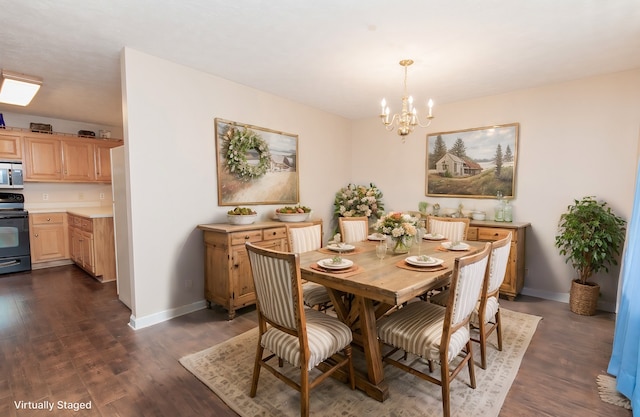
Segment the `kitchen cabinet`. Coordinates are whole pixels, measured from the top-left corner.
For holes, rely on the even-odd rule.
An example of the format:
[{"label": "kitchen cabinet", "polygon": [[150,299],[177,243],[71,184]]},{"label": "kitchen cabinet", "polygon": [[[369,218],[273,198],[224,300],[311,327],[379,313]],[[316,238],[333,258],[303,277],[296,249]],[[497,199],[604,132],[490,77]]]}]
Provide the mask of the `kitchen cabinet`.
[{"label": "kitchen cabinet", "polygon": [[120,143],[109,142],[105,143],[97,143],[94,145],[95,165],[95,180],[102,182],[111,182],[111,155],[110,151],[113,147],[122,145]]},{"label": "kitchen cabinet", "polygon": [[52,135],[32,133],[26,133],[22,136],[24,160],[24,180],[34,182],[111,182],[109,149],[123,144],[120,140],[115,140],[80,138],[69,136]]},{"label": "kitchen cabinet", "polygon": [[234,318],[238,308],[255,304],[256,300],[255,291],[247,252],[244,245],[246,241],[273,250],[286,251],[288,246],[287,241],[285,224],[278,221],[268,221],[245,225],[217,224],[198,225],[198,229],[202,229],[205,248],[205,263],[204,294],[209,308],[213,302],[228,310],[228,316],[230,320]]},{"label": "kitchen cabinet", "polygon": [[95,180],[94,144],[83,140],[61,140],[62,156],[62,179],[67,181],[80,182],[90,182]]},{"label": "kitchen cabinet", "polygon": [[506,222],[480,221],[472,220],[468,232],[468,240],[489,242],[498,240],[507,237],[510,233],[512,237],[511,244],[511,249],[504,281],[500,288],[500,294],[505,296],[510,300],[514,300],[516,296],[520,293],[524,285],[525,271],[525,256],[526,230],[530,223],[520,222]]},{"label": "kitchen cabinet", "polygon": [[99,217],[95,218],[83,216],[76,214],[68,214],[70,255],[73,262],[95,278],[102,282],[114,281],[116,277],[115,249],[113,217]]},{"label": "kitchen cabinet", "polygon": [[57,139],[24,136],[23,140],[24,148],[24,181],[60,181],[62,178],[62,154],[61,141]]},{"label": "kitchen cabinet", "polygon": [[16,133],[10,132],[5,133],[0,131],[0,160],[22,160],[22,140],[21,135]]},{"label": "kitchen cabinet", "polygon": [[37,269],[37,264],[50,263],[53,261],[69,260],[67,216],[65,212],[56,212],[54,213],[35,213],[29,215],[31,238],[30,236],[31,259],[34,269]]}]

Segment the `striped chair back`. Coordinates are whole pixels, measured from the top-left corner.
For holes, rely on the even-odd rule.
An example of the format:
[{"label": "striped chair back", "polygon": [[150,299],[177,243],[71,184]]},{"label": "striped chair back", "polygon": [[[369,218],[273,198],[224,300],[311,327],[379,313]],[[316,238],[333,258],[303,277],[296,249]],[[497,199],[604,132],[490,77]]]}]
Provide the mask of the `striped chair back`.
[{"label": "striped chair back", "polygon": [[508,263],[508,259],[510,254],[511,242],[512,237],[510,233],[506,238],[497,241],[492,244],[492,251],[489,272],[489,284],[487,294],[492,295],[498,291],[504,280]]},{"label": "striped chair back", "polygon": [[339,227],[343,243],[351,243],[355,242],[366,241],[368,237],[368,217],[339,217]]},{"label": "striped chair back", "polygon": [[469,218],[443,218],[428,216],[427,222],[428,232],[433,235],[438,234],[443,235],[447,240],[454,241],[462,241],[467,239],[467,234],[469,223]]},{"label": "striped chair back", "polygon": [[267,321],[274,324],[293,331],[297,331],[299,327],[299,314],[302,310],[300,275],[298,254],[272,251],[246,243],[246,247],[249,257],[256,294],[259,313],[263,315]]},{"label": "striped chair back", "polygon": [[302,253],[318,249],[322,247],[322,228],[321,224],[315,224],[317,225],[299,227],[291,225],[287,225],[287,235],[289,243],[289,251],[296,253]]},{"label": "striped chair back", "polygon": [[450,317],[445,319],[445,326],[447,321],[453,331],[467,324],[480,296],[482,290],[488,279],[488,270],[487,266],[489,261],[491,244],[487,243],[481,252],[456,259],[450,286],[447,313]]}]

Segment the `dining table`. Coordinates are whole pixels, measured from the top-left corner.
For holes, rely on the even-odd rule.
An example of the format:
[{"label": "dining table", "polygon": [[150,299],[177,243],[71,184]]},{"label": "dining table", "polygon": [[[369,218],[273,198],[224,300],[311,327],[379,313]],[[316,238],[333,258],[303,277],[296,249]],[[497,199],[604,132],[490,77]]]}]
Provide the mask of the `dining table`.
[{"label": "dining table", "polygon": [[[410,253],[393,254],[390,245],[384,258],[380,260],[376,255],[376,246],[380,243],[374,240],[352,243],[347,251],[326,247],[300,254],[301,279],[321,284],[327,288],[337,317],[351,328],[353,333],[353,343],[363,351],[367,370],[360,369],[356,370],[356,386],[371,397],[383,402],[389,396],[389,388],[384,376],[382,353],[377,337],[376,320],[404,304],[435,289],[441,288],[447,285],[454,267],[456,258],[474,253],[482,249],[484,242],[462,242],[467,245],[467,250],[447,250],[445,242],[425,241],[420,245],[415,244]],[[415,261],[419,251],[423,255],[435,258],[440,265],[425,266],[407,263],[408,260]],[[341,269],[332,269],[329,260],[338,255],[351,266]]]}]

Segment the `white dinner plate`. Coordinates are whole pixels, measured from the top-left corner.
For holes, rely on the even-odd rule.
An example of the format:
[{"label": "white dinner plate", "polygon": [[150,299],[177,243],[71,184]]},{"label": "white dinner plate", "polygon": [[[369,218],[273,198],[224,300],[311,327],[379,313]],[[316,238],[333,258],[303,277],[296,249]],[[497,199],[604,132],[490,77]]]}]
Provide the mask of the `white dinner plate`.
[{"label": "white dinner plate", "polygon": [[429,240],[433,240],[437,241],[445,239],[445,236],[441,234],[433,234],[433,235],[429,233],[430,234],[425,234],[423,237],[423,239]]},{"label": "white dinner plate", "polygon": [[368,240],[375,241],[379,241],[386,240],[386,235],[378,233],[375,233],[368,236]]},{"label": "white dinner plate", "polygon": [[470,245],[466,243],[462,242],[461,242],[454,246],[452,246],[452,242],[442,242],[441,245],[444,248],[448,250],[459,251],[465,251],[470,249]]},{"label": "white dinner plate", "polygon": [[444,261],[444,260],[437,258],[431,257],[430,256],[428,261],[424,261],[419,259],[422,257],[416,256],[410,256],[404,259],[409,264],[414,266],[427,267],[431,267],[441,265]]},{"label": "white dinner plate", "polygon": [[327,246],[328,249],[333,251],[342,252],[350,251],[355,249],[355,246],[350,244],[339,244],[341,245],[335,244],[331,244]]},{"label": "white dinner plate", "polygon": [[353,261],[346,259],[342,259],[342,260],[339,264],[334,263],[332,259],[328,258],[329,259],[325,259],[318,261],[318,265],[319,265],[324,268],[329,269],[336,269],[334,270],[344,269],[352,266],[353,265]]}]

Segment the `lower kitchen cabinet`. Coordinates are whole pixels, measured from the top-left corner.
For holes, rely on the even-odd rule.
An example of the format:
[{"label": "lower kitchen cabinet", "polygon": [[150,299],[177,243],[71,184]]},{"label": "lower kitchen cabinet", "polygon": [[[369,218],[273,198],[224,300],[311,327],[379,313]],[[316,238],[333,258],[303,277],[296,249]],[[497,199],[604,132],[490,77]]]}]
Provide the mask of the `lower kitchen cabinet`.
[{"label": "lower kitchen cabinet", "polygon": [[30,214],[29,218],[30,222],[30,233],[31,259],[34,269],[37,269],[38,264],[49,263],[53,261],[61,261],[69,259],[68,231],[67,220],[67,214],[63,212],[55,212],[51,213],[40,213]]},{"label": "lower kitchen cabinet", "polygon": [[203,230],[205,249],[205,263],[204,294],[209,308],[213,302],[228,310],[229,319],[233,319],[238,308],[255,304],[256,300],[255,291],[247,252],[244,243],[249,242],[273,250],[286,251],[288,246],[287,241],[285,224],[278,221],[257,222],[250,225],[213,224],[198,225],[199,229]]},{"label": "lower kitchen cabinet", "polygon": [[94,218],[81,216],[74,214],[68,214],[70,256],[72,261],[101,282],[114,281],[116,277],[115,249],[113,217],[102,217]]},{"label": "lower kitchen cabinet", "polygon": [[468,232],[468,240],[489,242],[499,240],[504,238],[511,234],[512,238],[511,243],[511,249],[504,281],[500,289],[500,294],[505,296],[510,300],[514,300],[516,296],[520,293],[524,285],[525,269],[525,252],[526,230],[530,223],[518,222],[508,222],[478,221],[472,220]]}]

